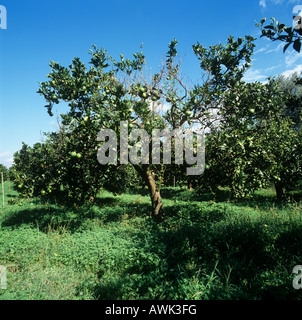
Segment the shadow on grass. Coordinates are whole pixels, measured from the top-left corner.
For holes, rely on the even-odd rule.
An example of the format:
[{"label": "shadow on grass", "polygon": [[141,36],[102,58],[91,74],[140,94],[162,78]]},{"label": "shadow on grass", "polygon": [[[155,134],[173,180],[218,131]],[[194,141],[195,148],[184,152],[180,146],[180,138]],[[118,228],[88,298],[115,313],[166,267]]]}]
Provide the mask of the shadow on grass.
[{"label": "shadow on grass", "polygon": [[196,201],[208,201],[225,202],[230,200],[231,198],[231,191],[227,189],[219,189],[215,192],[217,193],[204,192],[196,193],[195,197]]},{"label": "shadow on grass", "polygon": [[122,197],[104,197],[102,198],[98,198],[95,203],[76,208],[60,206],[53,204],[42,203],[38,200],[33,200],[31,205],[27,204],[23,210],[21,207],[14,211],[8,212],[2,219],[1,225],[4,227],[8,227],[17,228],[22,225],[30,225],[34,227],[38,227],[42,232],[47,232],[50,228],[53,230],[64,229],[73,233],[84,227],[87,220],[99,219],[103,223],[116,222],[122,219],[126,215],[130,218],[136,216],[145,216],[150,215],[150,206],[144,203],[124,201]]},{"label": "shadow on grass", "polygon": [[[168,200],[194,201],[212,201],[210,200],[221,202],[228,200],[231,196],[231,192],[226,189],[219,189],[216,194],[208,192],[200,193],[197,192],[193,189],[191,190],[186,187],[160,187],[160,193],[163,200],[167,199]],[[135,187],[137,188],[130,189],[127,193],[131,195],[140,195],[144,197],[149,197],[149,192],[147,187],[143,189],[142,187]]]},{"label": "shadow on grass", "polygon": [[297,203],[302,200],[302,192],[298,191],[293,191],[295,192],[288,192],[284,198],[285,199],[277,199],[275,193],[273,192],[267,193],[269,192],[257,192],[250,197],[249,198],[237,199],[233,201],[237,206],[248,207],[256,208],[264,210],[270,210],[270,208],[283,208],[288,207],[289,203],[293,203],[297,202]]},{"label": "shadow on grass", "polygon": [[116,206],[120,201],[121,200],[117,197],[97,197],[95,200],[94,204],[100,207],[109,206]]},{"label": "shadow on grass", "polygon": [[[119,266],[119,270],[115,272],[113,265],[109,277],[102,267],[99,276],[100,283],[89,287],[95,299],[191,299],[197,295],[201,299],[225,300],[229,299],[234,300],[302,300],[302,292],[294,290],[292,286],[292,268],[302,262],[302,254],[299,245],[302,241],[302,222],[298,219],[289,223],[281,220],[250,220],[243,216],[237,220],[230,218],[229,205],[227,215],[224,203],[189,203],[185,204],[165,205],[166,221],[160,225],[147,220],[145,227],[135,234],[136,238],[141,240],[136,246],[133,256]],[[274,202],[274,196],[267,194],[259,194],[253,199],[245,200],[238,203],[243,206],[250,205],[252,200],[259,206],[266,207]],[[173,197],[173,193],[168,190],[166,197]],[[105,263],[101,260],[100,265]]]},{"label": "shadow on grass", "polygon": [[43,232],[47,232],[49,228],[54,229],[65,227],[69,230],[73,231],[80,227],[81,223],[81,219],[74,212],[69,209],[58,208],[51,206],[45,207],[41,206],[40,208],[28,208],[19,210],[13,213],[8,214],[2,221],[2,227],[8,227],[17,228],[24,224],[33,226],[38,228]]},{"label": "shadow on grass", "polygon": [[[100,261],[99,283],[92,285],[89,289],[96,299],[171,299],[191,299],[197,295],[200,299],[225,300],[255,300],[298,300],[302,299],[302,293],[292,289],[292,267],[301,262],[302,256],[299,244],[302,240],[301,225],[294,227],[289,231],[285,231],[281,225],[276,234],[280,233],[280,239],[273,238],[261,222],[254,223],[244,220],[234,223],[226,220],[225,223],[218,223],[216,227],[209,227],[205,212],[199,221],[184,223],[180,221],[174,224],[145,226],[147,231],[141,230],[141,234],[135,233],[141,241],[135,244],[135,250],[123,260],[119,259],[119,265],[111,264],[110,275],[104,266],[108,261]],[[113,259],[116,254],[125,255],[122,247],[120,253],[113,251],[109,259]],[[290,255],[286,251],[289,240],[291,244]]]}]

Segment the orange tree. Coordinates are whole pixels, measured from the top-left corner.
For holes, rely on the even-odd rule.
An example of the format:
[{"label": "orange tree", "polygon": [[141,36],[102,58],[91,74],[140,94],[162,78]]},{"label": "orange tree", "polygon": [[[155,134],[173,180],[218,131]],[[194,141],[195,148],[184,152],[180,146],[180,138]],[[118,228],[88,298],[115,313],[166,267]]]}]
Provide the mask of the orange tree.
[{"label": "orange tree", "polygon": [[[199,43],[193,45],[193,51],[200,63],[202,77],[198,84],[190,87],[184,83],[181,74],[177,49],[177,39],[171,42],[166,56],[166,60],[159,72],[148,78],[144,72],[145,57],[142,52],[134,53],[131,59],[120,55],[120,59],[116,60],[103,49],[98,49],[95,45],[90,52],[90,69],[78,58],[74,58],[70,66],[66,67],[54,62],[50,63],[51,71],[48,76],[48,81],[42,82],[38,91],[46,100],[48,113],[52,115],[53,105],[63,101],[69,105],[68,113],[62,115],[63,125],[73,133],[74,139],[69,145],[75,147],[68,149],[70,153],[64,153],[64,157],[61,161],[66,162],[66,171],[72,160],[71,157],[82,155],[79,171],[89,172],[90,187],[87,185],[86,195],[91,193],[89,188],[98,188],[97,180],[100,172],[106,171],[101,164],[93,170],[81,170],[85,167],[90,168],[97,160],[97,148],[103,144],[96,141],[98,133],[101,129],[113,129],[117,136],[117,149],[120,145],[120,121],[127,121],[129,130],[139,128],[146,130],[150,137],[153,129],[178,129],[195,124],[206,126],[211,125],[217,106],[220,102],[224,93],[241,80],[245,71],[250,67],[251,57],[254,47],[254,38],[248,36],[235,40],[230,36],[225,44],[214,45],[206,48]],[[163,217],[163,206],[157,181],[162,168],[165,164],[154,165],[150,163],[132,164],[135,170],[148,188],[152,205],[152,217]],[[71,184],[79,185],[78,179],[84,179],[77,171],[70,170],[63,179],[73,179]]]},{"label": "orange tree", "polygon": [[[70,126],[68,131],[62,129],[58,132],[48,133],[44,142],[35,144],[31,147],[23,143],[22,148],[14,154],[14,160],[13,171],[15,187],[23,197],[32,197],[41,196],[46,199],[54,199],[59,203],[76,205],[80,205],[88,201],[93,202],[101,187],[103,187],[115,193],[124,192],[126,188],[135,183],[135,174],[129,175],[129,167],[104,166],[100,167],[94,156],[94,151],[92,147],[86,149],[84,153],[77,141],[85,140],[84,131],[82,129],[80,135],[76,130],[70,131]],[[113,174],[114,179],[110,178]]]},{"label": "orange tree", "polygon": [[239,83],[225,95],[225,98],[219,109],[220,123],[207,137],[206,147],[207,155],[207,163],[204,175],[195,181],[195,187],[202,191],[206,188],[215,191],[220,186],[229,186],[234,197],[244,197],[250,195],[256,190],[267,186],[271,183],[275,184],[276,194],[280,200],[284,195],[284,190],[288,190],[296,184],[302,176],[301,165],[302,157],[301,132],[284,110],[284,106],[289,100],[288,93],[280,90],[280,82],[272,78],[267,84],[255,83]]}]

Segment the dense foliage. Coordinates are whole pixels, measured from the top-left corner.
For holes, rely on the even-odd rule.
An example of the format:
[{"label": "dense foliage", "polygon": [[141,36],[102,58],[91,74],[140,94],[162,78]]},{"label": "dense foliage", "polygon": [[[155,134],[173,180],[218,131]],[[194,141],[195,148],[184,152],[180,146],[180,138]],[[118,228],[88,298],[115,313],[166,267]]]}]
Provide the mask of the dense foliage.
[{"label": "dense foliage", "polygon": [[240,83],[227,93],[224,100],[219,109],[220,121],[219,126],[207,136],[207,162],[205,174],[195,180],[195,187],[202,191],[208,189],[215,191],[221,185],[230,187],[235,197],[243,197],[253,193],[256,189],[268,187],[272,182],[276,187],[277,198],[283,198],[285,189],[290,189],[297,184],[302,177],[302,158],[301,131],[299,127],[301,116],[298,112],[300,107],[300,100],[295,105],[295,95],[280,87],[280,79],[271,79],[267,84],[255,83]]},{"label": "dense foliage", "polygon": [[83,205],[87,201],[93,202],[102,187],[117,194],[127,191],[134,183],[136,186],[137,178],[136,173],[128,166],[120,168],[113,166],[99,166],[92,147],[87,146],[86,150],[82,148],[83,134],[78,134],[77,130],[70,132],[61,132],[49,134],[46,140],[42,143],[36,143],[33,147],[23,144],[22,149],[14,155],[15,186],[19,193],[25,197],[34,197],[41,196],[46,199],[52,199],[62,204]]},{"label": "dense foliage", "polygon": [[[170,42],[165,63],[160,70],[149,79],[144,73],[145,55],[141,52],[133,54],[132,60],[121,55],[118,62],[104,50],[93,46],[89,68],[77,57],[68,68],[54,62],[50,63],[51,71],[48,75],[49,80],[41,83],[38,92],[49,103],[45,106],[51,116],[54,105],[64,101],[69,107],[68,111],[59,117],[60,128],[58,132],[46,134],[46,140],[31,147],[24,144],[21,150],[16,153],[14,159],[15,186],[22,195],[30,197],[42,196],[46,199],[52,198],[59,202],[82,205],[89,201],[93,203],[100,189],[104,188],[117,194],[134,187],[147,186],[150,196],[153,216],[162,218],[164,212],[160,192],[161,186],[174,185],[193,187],[201,193],[210,190],[215,193],[222,186],[231,188],[233,198],[247,197],[258,189],[274,185],[279,200],[301,181],[301,76],[297,74],[290,78],[278,77],[270,79],[265,83],[245,83],[242,79],[245,71],[249,68],[254,47],[254,38],[247,36],[236,40],[230,35],[226,43],[205,48],[199,43],[193,45],[193,51],[199,61],[202,74],[200,83],[190,87],[182,79],[176,39]],[[151,137],[153,129],[183,129],[198,127],[210,129],[206,137],[206,165],[204,174],[199,176],[187,176],[185,163],[181,165],[175,163],[173,151],[171,164],[152,164],[152,147],[146,163],[140,164],[135,163],[121,164],[122,129],[130,134],[133,129],[144,129]],[[96,152],[108,142],[97,135],[101,129],[113,129],[117,137],[116,156],[117,163],[99,164]],[[121,121],[125,121],[126,129],[120,128]],[[138,141],[135,146],[139,157]],[[172,138],[172,148],[176,144]],[[134,140],[129,145],[134,146]]]},{"label": "dense foliage", "polygon": [[[145,58],[142,52],[133,54],[133,60],[120,55],[120,61],[115,60],[103,49],[99,50],[94,45],[91,51],[90,69],[86,68],[79,58],[75,58],[69,68],[64,67],[55,62],[51,62],[51,72],[48,76],[49,80],[40,84],[39,93],[49,102],[46,106],[50,115],[54,104],[64,101],[68,104],[70,108],[67,114],[62,115],[63,125],[71,127],[76,140],[75,144],[85,153],[85,163],[89,168],[96,159],[95,140],[99,129],[113,129],[118,135],[118,147],[120,143],[120,120],[128,121],[128,129],[137,128],[145,129],[151,137],[152,129],[178,129],[196,122],[204,125],[211,122],[211,111],[221,98],[224,91],[229,89],[242,78],[245,71],[250,65],[254,38],[247,36],[236,40],[230,36],[225,45],[220,44],[207,49],[199,43],[193,46],[193,50],[200,63],[204,76],[199,84],[190,89],[181,79],[179,63],[177,61],[177,40],[173,40],[169,45],[166,62],[160,71],[152,76],[150,81],[142,71],[145,63]],[[134,168],[149,189],[154,216],[163,216],[163,208],[160,193],[158,187],[158,179],[163,167],[146,164],[134,164]],[[162,102],[168,103],[169,107],[164,113],[160,108]],[[91,179],[96,179],[97,171],[90,170]],[[92,183],[91,188],[99,186]],[[86,193],[92,193],[87,188]]]}]

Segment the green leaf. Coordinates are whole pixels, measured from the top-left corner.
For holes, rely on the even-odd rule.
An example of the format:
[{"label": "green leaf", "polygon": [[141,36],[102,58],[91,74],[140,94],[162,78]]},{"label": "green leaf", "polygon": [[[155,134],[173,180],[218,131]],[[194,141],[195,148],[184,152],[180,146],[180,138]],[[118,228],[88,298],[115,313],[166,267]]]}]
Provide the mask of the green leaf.
[{"label": "green leaf", "polygon": [[287,44],[286,44],[283,49],[283,53],[285,53],[285,52],[291,43],[291,42]]},{"label": "green leaf", "polygon": [[266,20],[265,16],[264,18],[262,18],[260,22],[261,24],[262,27],[263,25]]},{"label": "green leaf", "polygon": [[296,39],[294,42],[293,47],[298,53],[300,53],[301,47],[301,43],[300,39]]},{"label": "green leaf", "polygon": [[278,31],[279,33],[283,31],[285,27],[285,24],[284,23],[280,23],[282,24],[278,25]]},{"label": "green leaf", "polygon": [[273,25],[268,25],[263,28],[268,29],[276,31],[276,27]]},{"label": "green leaf", "polygon": [[292,28],[290,27],[286,28],[283,30],[289,34],[292,34],[293,32],[292,33]]}]

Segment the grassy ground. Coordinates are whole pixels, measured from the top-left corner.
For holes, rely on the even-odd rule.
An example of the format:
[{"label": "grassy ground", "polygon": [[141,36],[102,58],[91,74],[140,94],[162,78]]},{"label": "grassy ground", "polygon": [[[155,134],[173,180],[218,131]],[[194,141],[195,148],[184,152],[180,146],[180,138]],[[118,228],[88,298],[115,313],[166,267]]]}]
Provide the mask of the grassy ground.
[{"label": "grassy ground", "polygon": [[37,199],[31,199],[21,202],[13,190],[6,197],[5,209],[0,208],[0,264],[7,268],[7,289],[0,289],[0,299],[30,299],[34,300],[51,299],[253,299],[302,299],[301,291],[293,289],[293,267],[302,263],[302,203],[297,201],[278,203],[274,201],[273,194],[270,190],[260,191],[250,200],[234,202],[227,200],[227,193],[223,191],[214,199],[210,194],[199,198],[192,190],[167,188],[162,190],[166,215],[165,222],[157,224],[149,218],[149,197],[134,192],[115,197],[106,191],[101,193],[95,205],[78,209],[67,208],[41,202]]}]

